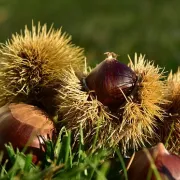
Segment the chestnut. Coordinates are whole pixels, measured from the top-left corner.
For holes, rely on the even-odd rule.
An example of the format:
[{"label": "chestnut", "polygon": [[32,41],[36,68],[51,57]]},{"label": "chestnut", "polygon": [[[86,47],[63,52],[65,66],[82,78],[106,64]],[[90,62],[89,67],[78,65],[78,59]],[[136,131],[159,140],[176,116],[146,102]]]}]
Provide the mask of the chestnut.
[{"label": "chestnut", "polygon": [[112,53],[108,53],[108,58],[98,65],[88,74],[85,72],[81,77],[76,75],[76,72],[72,69],[63,72],[62,87],[58,90],[58,94],[56,100],[62,103],[58,106],[59,110],[58,112],[64,121],[60,121],[67,127],[65,128],[72,130],[75,138],[78,137],[80,124],[82,126],[85,137],[85,143],[91,148],[98,128],[98,140],[95,148],[120,146],[123,154],[127,156],[129,150],[137,151],[141,147],[152,142],[153,138],[157,136],[156,131],[157,119],[163,120],[164,116],[164,109],[160,106],[165,103],[164,95],[166,91],[166,84],[162,80],[165,76],[158,66],[154,66],[153,62],[145,59],[145,56],[135,54],[134,61],[130,59],[129,66],[130,68],[120,63],[116,60],[116,55]]},{"label": "chestnut", "polygon": [[137,79],[135,72],[130,68],[126,65],[120,62],[116,59],[117,55],[114,53],[107,52],[109,53],[105,53],[108,57],[94,68],[90,73],[85,79],[85,81],[86,85],[89,90],[94,90],[98,100],[103,104],[106,106],[113,107],[117,107],[121,105],[124,101],[126,96],[130,95],[135,86]]},{"label": "chestnut", "polygon": [[[166,149],[162,143],[158,143],[156,146],[149,149],[148,148],[148,152],[147,152],[143,150],[135,153],[135,156],[129,169],[128,170],[128,176],[129,180],[137,180],[141,179],[142,180],[146,180],[147,178],[148,173],[151,168],[151,164],[148,154],[150,154],[154,162],[156,168],[162,180],[176,180],[180,179],[180,157],[176,155],[172,154],[169,153]],[[155,180],[156,178],[155,174],[153,172],[152,175],[151,180]]]},{"label": "chestnut", "polygon": [[27,152],[32,152],[33,156],[33,162],[36,163],[42,158],[44,150],[45,150],[45,145],[44,140],[51,139],[52,139],[54,134],[55,130],[53,123],[43,111],[34,106],[22,103],[17,104],[13,103],[12,104],[6,105],[0,108],[0,150],[4,150],[5,148],[5,143],[6,143],[10,142],[14,148],[17,148],[21,150],[25,147],[27,146]]}]

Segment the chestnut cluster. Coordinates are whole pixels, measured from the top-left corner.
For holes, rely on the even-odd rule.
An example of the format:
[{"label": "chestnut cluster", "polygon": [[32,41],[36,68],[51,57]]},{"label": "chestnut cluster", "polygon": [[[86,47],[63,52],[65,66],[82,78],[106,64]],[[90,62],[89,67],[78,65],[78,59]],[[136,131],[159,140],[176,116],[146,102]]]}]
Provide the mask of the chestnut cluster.
[{"label": "chestnut cluster", "polygon": [[[55,130],[57,126],[52,120],[54,116],[58,116],[58,125],[64,126],[68,129],[72,130],[75,143],[79,133],[79,126],[82,126],[84,133],[84,140],[90,150],[92,147],[94,138],[97,137],[97,142],[95,148],[119,146],[125,155],[130,149],[135,151],[144,146],[157,143],[169,139],[168,144],[168,150],[179,155],[180,140],[180,118],[179,114],[180,108],[180,71],[175,74],[170,73],[169,77],[166,80],[163,70],[151,61],[145,59],[145,56],[135,54],[134,59],[129,58],[129,64],[127,65],[120,62],[115,53],[111,52],[106,53],[107,58],[91,70],[87,71],[84,61],[85,57],[82,49],[76,46],[71,43],[71,37],[61,32],[61,30],[47,29],[46,25],[42,26],[39,24],[37,27],[32,24],[32,31],[26,27],[23,33],[13,35],[11,40],[0,47],[0,106],[0,148],[3,149],[5,143],[10,142],[16,148],[22,149],[27,145],[30,151],[32,151],[35,159],[39,156],[34,152],[43,152],[45,148],[41,136],[47,139],[52,139]],[[169,132],[171,132],[171,138],[169,138]]]}]

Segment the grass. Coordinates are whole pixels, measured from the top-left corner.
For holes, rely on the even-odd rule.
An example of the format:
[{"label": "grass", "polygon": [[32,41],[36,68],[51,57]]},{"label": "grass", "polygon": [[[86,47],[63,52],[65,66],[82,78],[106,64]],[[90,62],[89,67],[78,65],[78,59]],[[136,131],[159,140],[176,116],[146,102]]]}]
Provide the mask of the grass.
[{"label": "grass", "polygon": [[112,150],[109,150],[104,148],[97,150],[92,151],[87,153],[85,150],[83,140],[83,132],[81,128],[80,129],[78,148],[72,148],[71,143],[72,136],[70,131],[67,131],[64,127],[60,130],[58,138],[56,142],[49,140],[45,142],[46,146],[46,149],[42,163],[36,165],[32,163],[32,154],[25,155],[25,152],[20,152],[18,149],[14,150],[11,144],[6,145],[7,154],[9,159],[3,160],[3,153],[0,154],[0,179],[22,179],[29,180],[34,179],[32,180],[39,179],[68,179],[77,180],[84,179],[91,180],[89,179],[103,180],[107,179],[108,173],[111,169],[110,165],[111,163],[108,159],[109,155],[112,154]]},{"label": "grass", "polygon": [[[128,177],[125,160],[121,154],[119,148],[107,149],[103,148],[99,149],[93,149],[90,151],[86,151],[83,139],[83,130],[81,126],[80,126],[78,146],[72,146],[72,135],[70,131],[67,131],[65,127],[62,127],[60,131],[56,142],[50,141],[52,140],[45,141],[46,148],[42,162],[38,164],[33,164],[31,154],[25,154],[26,148],[22,151],[13,148],[11,144],[6,145],[6,150],[8,155],[8,159],[3,159],[3,152],[0,153],[0,179],[5,180],[9,180],[13,179],[18,180],[20,179],[25,180],[47,179],[79,180],[100,180],[123,179],[128,180]],[[147,156],[151,163],[151,171],[149,171],[147,179],[151,179],[152,174],[153,172],[157,180],[161,179],[156,167],[152,158],[147,150],[144,150]],[[94,147],[96,146],[97,140],[97,136],[95,136]]]}]

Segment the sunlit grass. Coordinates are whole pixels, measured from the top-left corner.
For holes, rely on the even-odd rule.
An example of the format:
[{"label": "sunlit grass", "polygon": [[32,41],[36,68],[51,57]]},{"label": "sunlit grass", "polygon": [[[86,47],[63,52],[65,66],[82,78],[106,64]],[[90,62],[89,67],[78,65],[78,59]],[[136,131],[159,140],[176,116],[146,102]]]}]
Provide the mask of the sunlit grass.
[{"label": "sunlit grass", "polygon": [[[79,131],[79,137],[77,145],[74,145],[72,141],[73,140],[71,131],[66,130],[66,128],[62,127],[55,142],[51,140],[45,141],[46,149],[43,160],[36,165],[32,163],[32,154],[25,154],[17,149],[14,149],[10,143],[6,146],[6,150],[8,155],[7,159],[3,159],[3,152],[0,153],[0,179],[20,179],[29,180],[44,179],[83,180],[89,180],[93,179],[98,180],[108,180],[119,179],[128,180],[128,170],[131,163],[127,165],[127,159],[121,153],[121,149],[117,148],[118,147],[109,149],[105,148],[97,149],[96,146],[98,133],[100,133],[97,128],[97,136],[94,137],[93,145],[94,149],[86,151],[86,146],[84,143],[84,138],[82,126],[80,126]],[[150,168],[147,176],[147,180],[151,180],[152,174],[157,180],[161,180],[161,177],[157,169],[153,158],[147,149],[144,150],[150,163]],[[116,161],[115,166],[112,164]],[[132,156],[132,162],[134,157]]]},{"label": "sunlit grass", "polygon": [[64,127],[60,130],[56,143],[50,140],[46,141],[46,148],[45,157],[41,164],[36,165],[32,163],[32,155],[30,154],[26,155],[18,150],[13,149],[12,144],[6,145],[6,149],[8,154],[8,159],[4,161],[2,157],[4,156],[1,152],[0,158],[1,162],[0,169],[0,179],[10,179],[14,178],[19,179],[76,179],[92,179],[103,180],[107,179],[107,175],[110,169],[110,162],[108,159],[109,155],[112,153],[111,150],[105,149],[104,148],[88,152],[85,151],[83,139],[83,131],[80,126],[80,130],[78,148],[72,148],[72,142],[71,144],[72,137],[71,132],[66,130]]}]

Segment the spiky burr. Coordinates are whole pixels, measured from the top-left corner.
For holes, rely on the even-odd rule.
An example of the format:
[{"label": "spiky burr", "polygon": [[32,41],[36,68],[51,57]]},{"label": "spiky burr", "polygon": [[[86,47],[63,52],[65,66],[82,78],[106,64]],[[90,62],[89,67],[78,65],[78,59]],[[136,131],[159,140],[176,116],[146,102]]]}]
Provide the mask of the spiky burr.
[{"label": "spiky burr", "polygon": [[180,69],[179,67],[177,72],[173,74],[172,71],[169,74],[167,81],[167,89],[168,91],[166,95],[167,103],[163,106],[165,111],[166,111],[166,115],[163,122],[159,122],[158,129],[160,135],[161,141],[165,143],[166,145],[166,147],[169,151],[178,155],[180,155]]},{"label": "spiky burr", "polygon": [[[91,147],[94,137],[98,137],[96,147],[108,146],[109,147],[117,145],[121,146],[124,153],[131,149],[135,150],[145,145],[152,137],[156,136],[155,128],[157,123],[156,118],[163,120],[164,111],[161,106],[164,102],[164,94],[166,90],[166,84],[161,80],[165,77],[159,67],[155,67],[153,63],[145,59],[145,57],[141,55],[139,57],[135,55],[134,63],[131,59],[129,67],[134,71],[137,77],[137,81],[133,90],[129,95],[124,94],[125,101],[116,109],[112,109],[108,106],[106,106],[99,101],[94,91],[88,91],[83,82],[84,77],[78,78],[77,77],[73,70],[64,72],[64,77],[62,80],[62,87],[57,98],[61,103],[59,107],[59,111],[62,116],[63,121],[68,128],[74,130],[76,138],[79,127],[81,125],[84,131],[85,140]],[[89,75],[86,73],[85,77]]]},{"label": "spiky burr", "polygon": [[55,88],[59,87],[60,85],[62,73],[62,69],[67,69],[71,66],[76,71],[81,71],[84,67],[84,60],[83,49],[76,46],[71,42],[71,36],[65,33],[62,33],[61,29],[56,30],[51,26],[49,30],[46,24],[41,26],[40,23],[36,26],[32,22],[32,29],[30,29],[26,26],[24,30],[19,33],[13,34],[11,39],[6,42],[5,44],[1,44],[0,51],[0,104],[1,106],[9,102],[27,102],[33,104],[38,105],[45,108],[49,110],[49,107],[53,111],[55,104],[55,100],[54,96],[56,92]]}]

